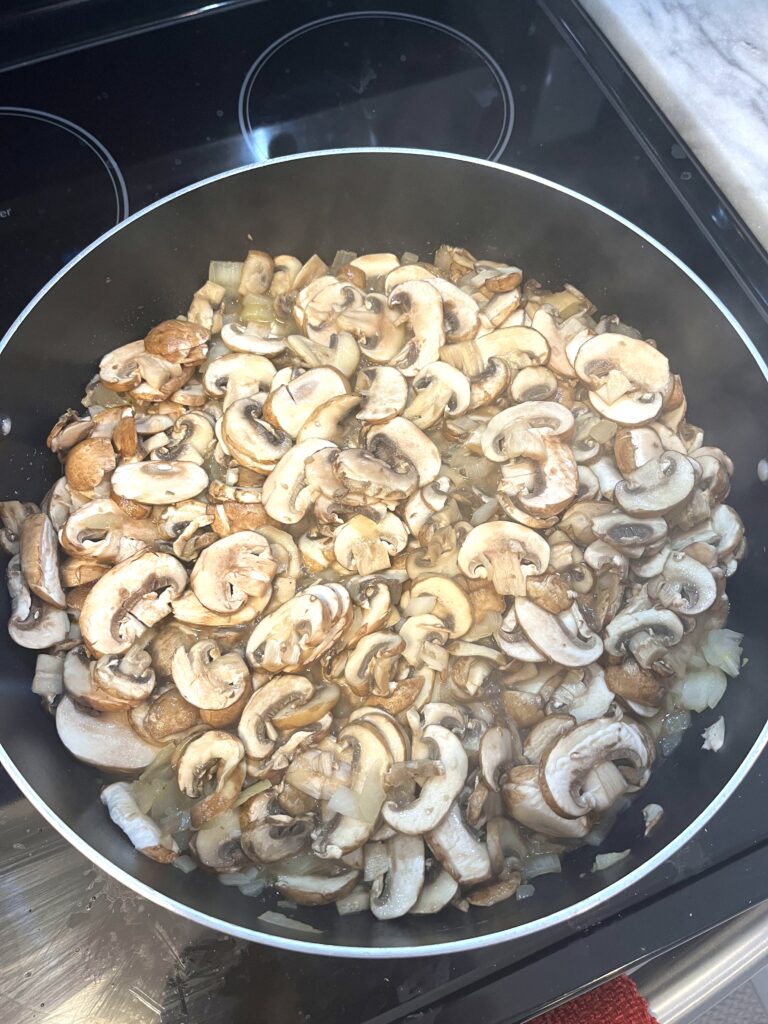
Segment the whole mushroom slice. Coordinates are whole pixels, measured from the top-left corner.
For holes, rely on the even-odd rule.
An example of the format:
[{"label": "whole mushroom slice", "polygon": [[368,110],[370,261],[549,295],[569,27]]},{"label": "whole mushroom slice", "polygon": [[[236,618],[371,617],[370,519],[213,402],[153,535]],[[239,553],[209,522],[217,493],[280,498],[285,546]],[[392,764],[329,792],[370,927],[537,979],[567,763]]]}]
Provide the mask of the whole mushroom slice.
[{"label": "whole mushroom slice", "polygon": [[365,424],[383,422],[401,415],[407,403],[408,395],[408,383],[400,371],[393,367],[384,365],[365,368],[359,372],[355,384],[355,393],[361,396],[363,400],[362,408],[356,415],[357,419]]},{"label": "whole mushroom slice", "polygon": [[258,611],[262,610],[268,602],[271,594],[271,584],[277,568],[269,543],[262,534],[252,531],[240,531],[219,539],[199,553],[190,577],[190,585],[198,600],[212,611],[224,614],[235,612],[248,603]]},{"label": "whole mushroom slice", "polygon": [[59,738],[72,755],[85,763],[113,772],[135,773],[147,767],[157,755],[159,747],[139,737],[131,726],[126,711],[95,714],[82,710],[70,696],[65,695],[56,707],[56,727]]},{"label": "whole mushroom slice", "polygon": [[402,551],[408,543],[408,532],[399,517],[391,513],[387,513],[376,522],[364,515],[357,515],[351,518],[337,530],[334,541],[334,554],[337,561],[343,567],[360,575],[366,575],[389,569],[392,557]]},{"label": "whole mushroom slice", "polygon": [[314,454],[326,448],[337,448],[332,442],[317,438],[312,438],[297,444],[283,456],[265,480],[262,495],[264,507],[270,517],[280,523],[289,524],[298,523],[310,508],[313,492],[306,474],[306,464]]},{"label": "whole mushroom slice", "polygon": [[459,370],[445,363],[439,361],[426,365],[413,379],[412,384],[413,398],[403,413],[404,417],[423,430],[431,428],[444,417],[453,418],[466,412],[470,403],[470,386],[468,378]]},{"label": "whole mushroom slice", "polygon": [[145,351],[153,355],[160,356],[172,363],[187,364],[196,364],[202,362],[207,354],[207,343],[210,333],[206,328],[196,323],[182,320],[165,320],[153,327],[144,339]]},{"label": "whole mushroom slice", "polygon": [[308,370],[288,383],[278,387],[269,394],[263,406],[263,418],[292,437],[296,437],[304,424],[317,408],[331,399],[349,393],[349,384],[343,375],[330,367],[322,367]]},{"label": "whole mushroom slice", "polygon": [[462,886],[477,884],[488,879],[491,874],[491,865],[487,847],[476,838],[469,829],[464,820],[458,803],[454,803],[439,825],[424,837],[430,849],[446,871]]},{"label": "whole mushroom slice", "polygon": [[312,585],[287,601],[279,608],[263,617],[255,627],[246,645],[246,658],[254,668],[269,672],[290,672],[317,659],[334,645],[350,621],[351,615],[351,602],[347,590],[338,583]]},{"label": "whole mushroom slice", "polygon": [[[0,502],[0,549],[10,556],[19,554],[21,530],[24,520],[29,516],[37,513],[41,510],[33,503],[10,500]],[[59,480],[59,483],[63,483],[66,488],[66,481]]]},{"label": "whole mushroom slice", "polygon": [[171,600],[180,596],[187,582],[187,574],[181,563],[171,555],[154,552],[142,552],[112,568],[94,583],[86,598],[81,611],[79,622],[84,641],[90,650],[98,655],[124,653],[148,627],[157,623],[171,612]]},{"label": "whole mushroom slice", "polygon": [[484,456],[491,461],[502,462],[514,457],[543,458],[545,454],[543,437],[568,438],[574,429],[574,417],[566,407],[557,402],[527,401],[506,409],[492,417],[484,431],[481,442]]},{"label": "whole mushroom slice", "polygon": [[287,673],[282,673],[274,676],[252,694],[242,714],[238,728],[238,733],[248,756],[255,759],[265,758],[272,752],[276,744],[274,730],[270,730],[270,723],[275,714],[298,704],[303,704],[313,696],[315,688],[311,682],[303,676]]},{"label": "whole mushroom slice", "polygon": [[219,613],[211,610],[201,603],[192,590],[186,590],[182,595],[171,602],[171,609],[173,616],[179,623],[183,623],[189,626],[205,626],[225,628],[251,623],[258,615],[258,599],[249,599],[239,610],[228,613]]},{"label": "whole mushroom slice", "polygon": [[[543,758],[539,767],[539,780],[544,797],[557,813],[569,818],[579,818],[593,810],[606,808],[599,768],[607,763],[628,761],[634,771],[633,780],[638,789],[647,783],[654,757],[653,740],[643,727],[637,724],[612,718],[603,718],[584,723],[558,739]],[[627,777],[629,769],[619,767],[619,772]]]},{"label": "whole mushroom slice", "polygon": [[664,398],[670,392],[673,382],[667,358],[656,348],[642,340],[615,333],[605,332],[588,339],[580,346],[573,362],[577,375],[605,402],[612,403],[630,392],[658,393]]},{"label": "whole mushroom slice", "polygon": [[526,590],[526,578],[546,571],[550,558],[549,544],[542,536],[527,527],[504,521],[496,521],[475,526],[467,535],[458,553],[459,568],[467,577],[491,580],[497,593],[507,595],[524,595]]},{"label": "whole mushroom slice", "polygon": [[202,466],[213,444],[215,437],[213,424],[209,416],[202,412],[193,410],[178,418],[168,434],[168,443],[152,449],[149,460],[158,461],[169,461],[192,462]]},{"label": "whole mushroom slice", "polygon": [[99,365],[99,375],[101,383],[111,390],[118,392],[131,391],[141,383],[142,375],[138,360],[145,352],[144,340],[142,339],[121,346],[105,355]]},{"label": "whole mushroom slice", "polygon": [[[325,480],[326,474],[317,474],[316,486],[330,499],[342,498],[345,504],[369,506],[380,502],[392,508],[415,491],[418,485],[417,470],[409,460],[393,458],[388,461],[376,457],[364,449],[348,448],[319,458],[329,460],[333,480]],[[318,460],[313,458],[308,467],[308,474],[314,478]]]},{"label": "whole mushroom slice", "polygon": [[618,655],[632,654],[643,669],[652,669],[657,663],[661,665],[668,649],[679,643],[683,636],[683,625],[677,615],[670,610],[661,608],[635,608],[629,607],[620,612],[606,625],[604,635],[605,649],[609,654]]},{"label": "whole mushroom slice", "polygon": [[[208,361],[202,376],[203,387],[206,394],[214,398],[222,398],[225,411],[234,401],[268,391],[276,372],[273,363],[266,357],[243,352],[233,352]],[[225,326],[222,331],[223,337],[234,330],[237,325],[231,324]]]},{"label": "whole mushroom slice", "polygon": [[155,688],[156,678],[150,655],[144,648],[149,641],[149,633],[145,633],[123,654],[103,655],[97,660],[92,669],[94,684],[109,696],[131,706],[136,706],[149,698]]},{"label": "whole mushroom slice", "polygon": [[518,732],[508,727],[492,726],[484,734],[480,742],[479,761],[482,776],[489,788],[494,792],[498,792],[500,787],[500,778],[509,767],[522,762],[523,758],[523,752],[521,740]]},{"label": "whole mushroom slice", "polygon": [[685,455],[674,451],[667,451],[633,471],[623,480],[617,483],[614,492],[615,501],[628,514],[644,518],[666,513],[680,505],[690,497],[696,483],[696,475],[693,461]]},{"label": "whole mushroom slice", "polygon": [[374,631],[360,638],[345,660],[343,672],[346,685],[358,696],[367,697],[370,691],[388,695],[390,681],[393,675],[394,666],[404,650],[405,642],[397,633],[389,631]]},{"label": "whole mushroom slice", "polygon": [[427,778],[420,793],[411,803],[401,806],[391,801],[384,804],[382,811],[385,821],[398,831],[410,835],[420,835],[432,831],[447,813],[464,785],[468,769],[467,756],[460,740],[451,732],[438,724],[425,727],[422,735],[424,740],[435,744],[438,759],[444,767],[444,774]]},{"label": "whole mushroom slice", "polygon": [[366,436],[366,447],[374,456],[392,464],[408,462],[416,468],[420,488],[435,481],[440,474],[442,462],[439,450],[432,440],[421,430],[411,422],[403,417],[395,417],[382,424],[377,424],[368,430]]},{"label": "whole mushroom slice", "polygon": [[20,535],[20,548],[21,570],[27,585],[32,592],[43,601],[58,608],[65,608],[66,600],[59,576],[57,538],[49,518],[45,513],[33,513],[22,521]]},{"label": "whole mushroom slice", "polygon": [[389,295],[388,301],[390,308],[401,313],[400,322],[408,322],[413,336],[393,359],[391,363],[407,377],[413,377],[428,364],[439,359],[441,349],[445,342],[443,302],[442,297],[432,283],[420,280],[411,280],[393,288]]},{"label": "whole mushroom slice", "polygon": [[349,870],[340,874],[329,876],[313,874],[307,875],[279,873],[275,881],[275,886],[282,895],[302,906],[319,906],[331,903],[344,897],[354,889],[360,873],[355,870]]},{"label": "whole mushroom slice", "polygon": [[266,252],[255,250],[249,250],[243,263],[238,290],[239,294],[243,296],[249,294],[262,295],[266,294],[272,281],[275,265],[271,256]]},{"label": "whole mushroom slice", "polygon": [[[198,829],[232,806],[243,784],[246,769],[243,745],[238,738],[219,730],[211,730],[191,740],[183,749],[176,765],[179,788],[189,797],[199,797],[191,809],[192,828]],[[209,776],[214,776],[214,791],[206,795],[200,795]]]},{"label": "whole mushroom slice", "polygon": [[8,630],[11,637],[20,646],[36,650],[43,650],[66,639],[69,629],[69,619],[67,613],[33,596],[27,586],[21,567],[20,555],[14,555],[9,562],[7,570],[7,583],[11,601],[11,615],[8,622]]},{"label": "whole mushroom slice", "polygon": [[193,498],[202,493],[208,485],[208,475],[202,467],[191,462],[171,461],[152,461],[140,463],[126,463],[117,467],[111,476],[111,486],[115,494],[122,498],[151,505],[170,505]]},{"label": "whole mushroom slice", "polygon": [[494,634],[494,639],[500,650],[511,659],[522,662],[534,664],[545,661],[545,655],[530,642],[518,622],[513,603],[502,620],[499,628]]},{"label": "whole mushroom slice", "polygon": [[70,555],[105,563],[121,561],[145,549],[158,539],[158,524],[153,521],[128,518],[118,504],[110,498],[99,498],[85,503],[70,513],[59,532],[59,540],[62,548]]},{"label": "whole mushroom slice", "polygon": [[717,595],[717,584],[711,570],[695,559],[682,552],[676,551],[670,553],[659,576],[648,583],[648,596],[659,604],[681,615],[698,615],[710,608],[714,602]]},{"label": "whole mushroom slice", "polygon": [[361,403],[360,396],[352,394],[343,394],[332,398],[317,407],[303,424],[296,437],[297,444],[311,438],[321,438],[340,444],[349,422],[348,417]]},{"label": "whole mushroom slice", "polygon": [[220,874],[228,874],[240,871],[249,863],[241,847],[239,817],[236,810],[230,809],[218,815],[202,830],[194,833],[190,839],[190,851],[201,865]]},{"label": "whole mushroom slice", "polygon": [[116,782],[102,789],[100,800],[106,806],[111,819],[125,834],[137,850],[149,858],[162,863],[170,863],[178,857],[180,852],[179,847],[173,839],[163,834],[158,825],[139,809],[131,785],[125,782]]},{"label": "whole mushroom slice", "polygon": [[575,718],[568,714],[550,714],[530,729],[523,746],[523,753],[526,761],[532,764],[538,764],[544,754],[556,739],[572,730],[576,724]]},{"label": "whole mushroom slice", "polygon": [[581,839],[589,833],[592,827],[592,817],[588,812],[576,817],[566,817],[553,810],[543,795],[539,779],[539,770],[537,765],[523,765],[514,768],[509,772],[501,790],[505,809],[514,820],[538,833],[556,838]]},{"label": "whole mushroom slice", "polygon": [[443,301],[443,323],[445,339],[449,342],[462,342],[471,341],[477,334],[480,327],[480,310],[477,303],[473,297],[454,284],[440,277],[434,277],[430,282],[439,293]]},{"label": "whole mushroom slice", "polygon": [[386,872],[374,880],[371,888],[370,909],[379,920],[390,920],[398,918],[409,912],[417,901],[423,887],[425,874],[424,843],[421,836],[405,835],[397,834],[386,842],[388,865]]},{"label": "whole mushroom slice", "polygon": [[202,640],[193,644],[189,650],[182,646],[178,647],[172,655],[171,668],[173,680],[182,697],[195,707],[206,710],[219,711],[226,709],[237,703],[250,688],[250,673],[244,660],[235,650],[223,655],[214,640]]},{"label": "whole mushroom slice", "polygon": [[565,666],[578,667],[590,664],[599,658],[603,650],[602,639],[587,627],[577,603],[573,604],[568,611],[555,615],[547,611],[528,598],[516,597],[515,602],[515,612],[518,623],[532,644],[550,660]]},{"label": "whole mushroom slice", "polygon": [[427,873],[423,887],[418,899],[409,912],[413,914],[432,914],[438,912],[448,905],[458,892],[459,886],[455,878],[438,863],[436,869]]},{"label": "whole mushroom slice", "polygon": [[471,629],[474,617],[470,597],[455,580],[439,575],[424,575],[413,583],[410,590],[409,601],[421,597],[435,597],[435,603],[430,612],[442,621],[453,639],[461,637]]}]

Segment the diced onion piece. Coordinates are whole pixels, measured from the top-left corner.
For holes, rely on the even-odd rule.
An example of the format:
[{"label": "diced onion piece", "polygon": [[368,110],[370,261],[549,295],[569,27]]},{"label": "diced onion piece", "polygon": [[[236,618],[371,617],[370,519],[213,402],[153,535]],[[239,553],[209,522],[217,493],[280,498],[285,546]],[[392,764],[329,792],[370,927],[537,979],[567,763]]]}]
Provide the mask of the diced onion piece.
[{"label": "diced onion piece", "polygon": [[209,265],[208,279],[219,285],[224,287],[226,296],[237,296],[243,266],[242,262],[212,260]]},{"label": "diced onion piece", "polygon": [[192,858],[185,854],[183,854],[175,859],[172,863],[174,867],[186,874],[190,873],[197,869],[197,864]]},{"label": "diced onion piece", "polygon": [[241,320],[247,323],[254,322],[268,324],[272,322],[274,313],[272,298],[269,296],[247,293],[243,299],[241,313]]},{"label": "diced onion piece", "polygon": [[730,629],[716,629],[707,633],[702,646],[702,652],[708,664],[721,670],[734,679],[739,673],[742,662],[742,647],[743,635]]},{"label": "diced onion piece", "polygon": [[340,787],[333,794],[328,802],[328,811],[334,814],[340,814],[360,820],[364,820],[360,804],[359,795],[355,793],[347,787]]},{"label": "diced onion piece", "polygon": [[718,668],[710,667],[689,672],[684,679],[677,683],[674,688],[681,706],[689,710],[701,712],[707,708],[715,708],[726,691],[727,681],[725,673]]},{"label": "diced onion piece", "polygon": [[660,823],[664,815],[664,811],[662,806],[656,803],[652,803],[645,806],[642,811],[645,824],[644,836],[649,836]]},{"label": "diced onion piece", "polygon": [[624,860],[629,854],[630,850],[628,849],[623,851],[603,854],[597,854],[592,868],[592,872],[601,871],[606,869]]},{"label": "diced onion piece", "polygon": [[43,653],[37,656],[35,672],[32,684],[32,692],[41,697],[53,697],[63,693],[63,655],[51,655]]},{"label": "diced onion piece", "polygon": [[437,598],[433,595],[428,594],[424,594],[411,598],[403,612],[404,617],[412,617],[424,614],[430,614],[433,610],[437,602]]},{"label": "diced onion piece", "polygon": [[704,741],[701,749],[715,752],[719,751],[723,745],[725,737],[725,721],[722,715],[716,722],[704,730],[702,734]]},{"label": "diced onion piece", "polygon": [[543,853],[539,854],[535,854],[524,861],[522,865],[522,874],[525,881],[529,881],[539,876],[547,874],[560,873],[562,869],[560,857],[556,854],[552,853]]},{"label": "diced onion piece", "polygon": [[535,887],[527,882],[518,887],[515,895],[518,900],[526,899],[532,897],[535,893]]}]

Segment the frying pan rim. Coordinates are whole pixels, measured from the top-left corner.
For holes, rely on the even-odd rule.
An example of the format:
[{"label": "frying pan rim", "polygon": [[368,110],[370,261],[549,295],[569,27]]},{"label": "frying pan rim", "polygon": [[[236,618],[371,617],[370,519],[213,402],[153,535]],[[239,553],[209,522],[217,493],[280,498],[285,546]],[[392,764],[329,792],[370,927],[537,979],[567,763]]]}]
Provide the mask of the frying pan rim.
[{"label": "frying pan rim", "polygon": [[[39,795],[0,742],[0,762],[18,787],[45,820],[79,852],[107,874],[157,905],[207,928],[241,939],[288,951],[357,959],[381,959],[465,952],[529,936],[586,915],[647,876],[682,848],[721,809],[743,780],[768,742],[768,725],[768,721],[728,782],[706,808],[673,840],[629,873],[585,899],[530,922],[476,937],[418,945],[366,947],[331,944],[287,937],[240,926],[202,912],[167,896],[141,881],[96,850],[57,815]],[[234,175],[253,172],[263,167],[309,159],[389,154],[427,157],[472,164],[532,181],[583,203],[622,225],[653,247],[680,269],[707,296],[729,323],[753,357],[767,383],[768,365],[736,318],[706,283],[669,249],[631,221],[595,200],[556,182],[530,172],[478,158],[438,151],[395,147],[367,147],[316,151],[244,165],[206,178],[184,187],[134,213],[101,235],[73,258],[39,290],[13,322],[0,341],[0,354],[31,311],[64,276],[96,248],[127,225],[189,192]]]}]

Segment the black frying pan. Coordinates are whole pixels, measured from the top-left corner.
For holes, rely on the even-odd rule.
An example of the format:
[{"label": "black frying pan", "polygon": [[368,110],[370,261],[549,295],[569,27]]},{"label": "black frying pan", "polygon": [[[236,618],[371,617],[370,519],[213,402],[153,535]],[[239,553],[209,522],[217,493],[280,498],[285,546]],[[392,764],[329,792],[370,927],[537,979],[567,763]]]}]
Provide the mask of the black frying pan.
[{"label": "black frying pan", "polygon": [[[12,417],[12,431],[0,444],[3,495],[39,500],[58,473],[58,464],[45,448],[44,438],[61,411],[77,404],[102,353],[145,334],[153,323],[184,311],[212,259],[239,259],[249,247],[330,258],[336,250],[414,252],[427,256],[443,241],[522,266],[527,274],[555,287],[573,281],[605,313],[616,312],[658,342],[684,380],[690,418],[731,455],[736,466],[730,502],[745,519],[750,553],[729,585],[733,608],[729,625],[745,633],[749,663],[714,713],[704,714],[603,843],[605,852],[632,847],[631,856],[607,872],[591,874],[592,849],[567,858],[561,875],[537,879],[535,897],[465,913],[450,909],[435,917],[409,917],[387,924],[363,914],[340,918],[333,907],[292,912],[300,926],[259,920],[265,907],[199,871],[187,876],[139,856],[109,821],[99,799],[99,773],[74,761],[57,740],[53,719],[45,715],[30,690],[35,654],[15,647],[3,630],[0,640],[0,736],[3,764],[39,811],[86,856],[142,895],[212,928],[281,947],[348,956],[415,955],[496,943],[576,917],[634,884],[692,837],[733,791],[766,742],[768,653],[763,622],[768,590],[768,519],[755,469],[768,435],[768,373],[764,362],[730,314],[694,275],[656,242],[609,211],[553,183],[481,161],[423,153],[365,150],[292,158],[221,175],[155,204],[104,236],[53,280],[22,314],[5,339],[0,364],[0,414]],[[727,720],[727,742],[717,755],[701,753],[700,731],[722,712]],[[640,808],[651,800],[662,804],[667,814],[653,837],[643,840]],[[8,617],[8,597],[0,586],[0,616]]]}]

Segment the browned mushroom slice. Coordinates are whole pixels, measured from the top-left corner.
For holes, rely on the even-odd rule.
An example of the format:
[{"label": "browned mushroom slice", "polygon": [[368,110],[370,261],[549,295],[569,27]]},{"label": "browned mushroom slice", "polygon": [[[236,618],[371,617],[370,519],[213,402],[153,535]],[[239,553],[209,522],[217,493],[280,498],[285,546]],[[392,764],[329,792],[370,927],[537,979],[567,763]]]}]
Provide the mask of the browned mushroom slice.
[{"label": "browned mushroom slice", "polygon": [[228,874],[240,871],[249,863],[241,847],[239,817],[236,810],[231,809],[219,815],[204,829],[194,833],[190,839],[190,851],[202,866],[221,874]]},{"label": "browned mushroom slice", "polygon": [[270,723],[275,714],[294,705],[306,703],[314,694],[314,686],[309,680],[302,676],[286,673],[281,673],[274,676],[252,694],[243,712],[238,728],[238,732],[249,758],[259,759],[267,757],[272,751],[276,744],[274,729],[270,729]]},{"label": "browned mushroom slice", "polygon": [[160,356],[172,363],[195,364],[202,362],[207,356],[207,343],[211,332],[199,324],[181,320],[165,320],[151,329],[144,340],[145,351],[151,354]]},{"label": "browned mushroom slice", "polygon": [[116,456],[112,444],[107,438],[89,437],[73,447],[68,454],[65,463],[65,472],[67,480],[72,490],[90,494],[116,467]]}]

